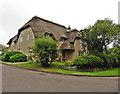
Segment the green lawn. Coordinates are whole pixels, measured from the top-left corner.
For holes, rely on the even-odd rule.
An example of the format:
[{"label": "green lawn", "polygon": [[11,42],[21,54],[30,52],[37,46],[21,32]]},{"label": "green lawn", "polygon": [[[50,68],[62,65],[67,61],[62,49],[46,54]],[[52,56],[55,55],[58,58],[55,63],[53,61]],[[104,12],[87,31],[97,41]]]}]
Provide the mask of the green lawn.
[{"label": "green lawn", "polygon": [[[109,70],[101,71],[87,72],[82,72],[69,70],[59,69],[58,66],[60,65],[64,65],[64,63],[62,62],[53,62],[50,68],[45,68],[41,67],[39,63],[32,63],[26,62],[12,63],[7,63],[9,62],[5,63],[8,64],[14,66],[25,68],[32,69],[40,71],[49,72],[56,73],[67,74],[76,75],[80,75],[95,76],[120,76],[120,72],[117,71],[120,71],[120,68],[114,68]],[[2,62],[4,63],[6,62]]]}]

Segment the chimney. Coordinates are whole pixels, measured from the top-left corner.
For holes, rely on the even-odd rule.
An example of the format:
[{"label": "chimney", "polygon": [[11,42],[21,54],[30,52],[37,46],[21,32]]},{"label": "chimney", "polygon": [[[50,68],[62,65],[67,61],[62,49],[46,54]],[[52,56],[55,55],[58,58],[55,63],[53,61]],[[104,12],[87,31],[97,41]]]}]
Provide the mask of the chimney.
[{"label": "chimney", "polygon": [[67,32],[71,31],[71,29],[70,24],[67,29]]}]

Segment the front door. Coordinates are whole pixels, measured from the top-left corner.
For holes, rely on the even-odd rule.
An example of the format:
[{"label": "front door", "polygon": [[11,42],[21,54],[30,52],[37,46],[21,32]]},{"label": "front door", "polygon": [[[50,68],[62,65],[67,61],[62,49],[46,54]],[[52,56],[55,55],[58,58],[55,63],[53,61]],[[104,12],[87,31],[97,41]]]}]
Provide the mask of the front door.
[{"label": "front door", "polygon": [[67,54],[66,50],[62,50],[62,61],[66,61],[67,58]]}]

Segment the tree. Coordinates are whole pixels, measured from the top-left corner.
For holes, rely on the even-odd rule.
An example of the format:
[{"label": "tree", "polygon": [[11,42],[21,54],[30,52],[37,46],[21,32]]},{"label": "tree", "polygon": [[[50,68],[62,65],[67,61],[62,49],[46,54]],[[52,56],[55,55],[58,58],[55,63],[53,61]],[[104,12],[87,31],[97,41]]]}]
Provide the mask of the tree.
[{"label": "tree", "polygon": [[118,25],[118,34],[115,41],[114,42],[113,46],[115,47],[117,47],[115,46],[120,47],[120,25]]},{"label": "tree", "polygon": [[[32,47],[33,52],[39,59],[42,66],[46,67],[50,66],[53,61],[57,58],[57,51],[58,53],[57,47],[58,49],[56,41],[54,40],[49,36],[40,35],[39,37],[35,39],[33,49]],[[50,60],[50,64],[49,62]]]},{"label": "tree", "polygon": [[97,20],[95,24],[93,26],[89,26],[89,27],[83,30],[81,30],[82,35],[83,35],[82,39],[86,41],[88,44],[88,49],[90,53],[94,53],[95,54],[100,53],[105,51],[107,54],[107,51],[108,45],[116,40],[118,33],[118,25],[114,23],[112,22],[114,21],[112,21],[107,18],[103,20]]}]

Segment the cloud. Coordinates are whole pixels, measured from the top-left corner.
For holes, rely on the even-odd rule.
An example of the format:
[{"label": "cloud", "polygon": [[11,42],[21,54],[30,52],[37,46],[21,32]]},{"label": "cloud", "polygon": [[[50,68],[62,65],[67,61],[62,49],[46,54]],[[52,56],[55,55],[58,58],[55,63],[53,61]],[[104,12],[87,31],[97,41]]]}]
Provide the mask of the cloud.
[{"label": "cloud", "polygon": [[87,26],[92,24],[98,19],[103,19],[110,16],[110,18],[117,22],[117,12],[118,7],[117,6],[118,0],[0,0],[0,43],[2,43],[4,44],[8,42],[8,40],[16,34],[17,34],[18,29],[34,16],[36,15],[43,18],[48,20],[52,20],[52,21],[66,26],[70,25],[73,27],[71,28],[83,29]]},{"label": "cloud", "polygon": [[[9,40],[9,39],[15,35],[16,34],[17,34],[19,28],[27,22],[29,18],[32,17],[31,12],[26,8],[25,10],[25,7],[23,7],[17,3],[2,1],[4,2],[0,2],[0,9],[1,7],[0,16],[0,43],[5,44],[6,46],[6,44]],[[28,17],[29,14],[30,17]]]}]

